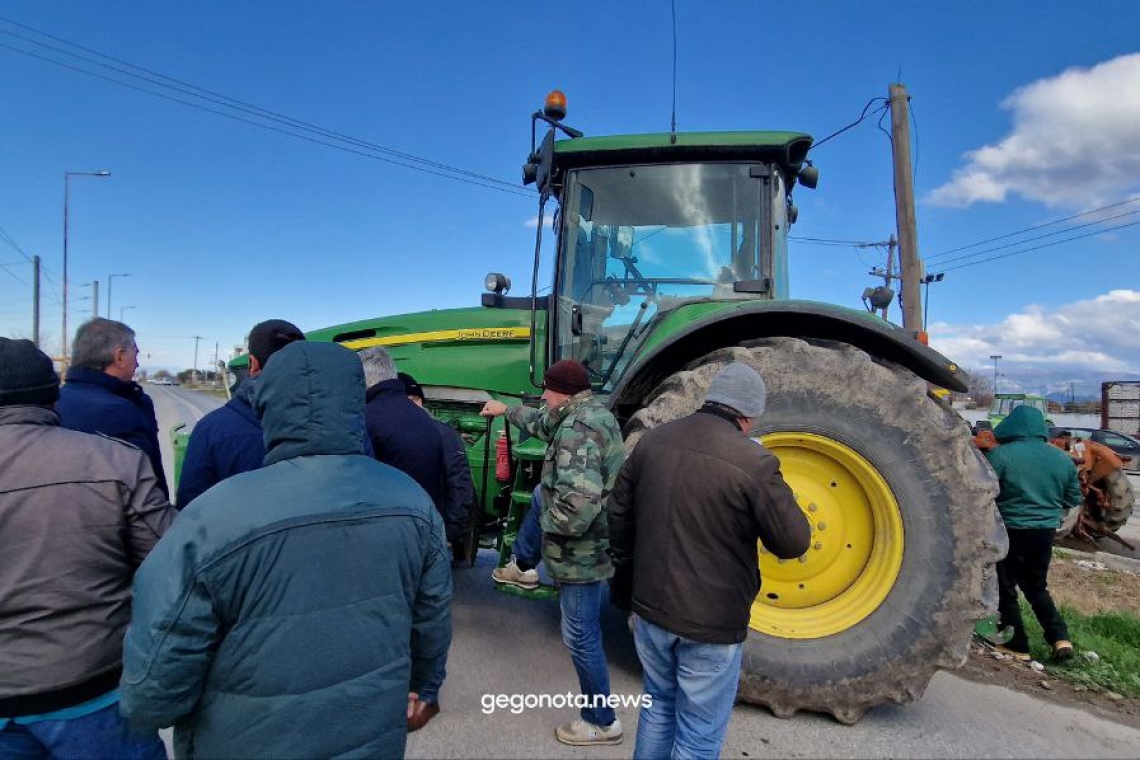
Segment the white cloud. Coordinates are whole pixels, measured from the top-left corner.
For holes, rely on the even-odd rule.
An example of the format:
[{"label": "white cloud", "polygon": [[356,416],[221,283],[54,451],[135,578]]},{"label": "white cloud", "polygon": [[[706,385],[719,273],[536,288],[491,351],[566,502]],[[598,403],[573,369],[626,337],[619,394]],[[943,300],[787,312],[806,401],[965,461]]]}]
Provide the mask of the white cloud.
[{"label": "white cloud", "polygon": [[[536,216],[525,221],[524,226],[531,229],[537,229],[538,225],[538,217]],[[553,214],[546,214],[544,217],[544,230],[553,230],[552,226]]]},{"label": "white cloud", "polygon": [[1140,52],[1119,57],[1090,68],[1071,68],[1055,77],[1038,80],[1014,92],[1001,105],[1013,114],[1013,129],[1002,141],[965,153],[966,164],[954,172],[951,180],[931,192],[926,199],[939,206],[967,207],[977,202],[1003,202],[1011,193],[1052,206],[1085,208],[1109,204],[1136,189],[1140,175],[1140,58]]},{"label": "white cloud", "polygon": [[936,323],[930,326],[931,346],[965,367],[993,367],[990,355],[1002,355],[1001,366],[1011,368],[1042,368],[1047,367],[1106,372],[1140,372],[1140,291],[1125,289],[1111,291],[1092,299],[1073,302],[1048,311],[1034,304],[991,325],[959,325]]}]

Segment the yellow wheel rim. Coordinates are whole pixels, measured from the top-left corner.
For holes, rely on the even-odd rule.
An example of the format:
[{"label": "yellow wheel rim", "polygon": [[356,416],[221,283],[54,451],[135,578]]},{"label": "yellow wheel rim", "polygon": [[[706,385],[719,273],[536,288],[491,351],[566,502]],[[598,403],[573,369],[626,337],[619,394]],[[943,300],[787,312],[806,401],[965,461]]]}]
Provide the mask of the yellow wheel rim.
[{"label": "yellow wheel rim", "polygon": [[897,580],[903,558],[904,534],[898,503],[885,480],[866,459],[839,441],[815,434],[782,432],[762,436],[761,442],[780,459],[782,473],[811,524],[812,540],[807,553],[798,559],[779,560],[760,545],[761,590],[751,609],[750,627],[758,632],[782,638],[811,639],[837,634],[856,625],[880,606]]}]

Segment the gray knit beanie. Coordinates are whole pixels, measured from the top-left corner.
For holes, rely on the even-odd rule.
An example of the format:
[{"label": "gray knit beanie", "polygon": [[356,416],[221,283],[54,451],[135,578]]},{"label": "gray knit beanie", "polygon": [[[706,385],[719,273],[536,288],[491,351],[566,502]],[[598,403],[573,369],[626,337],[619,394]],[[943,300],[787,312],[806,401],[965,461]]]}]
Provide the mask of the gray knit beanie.
[{"label": "gray knit beanie", "polygon": [[720,370],[711,382],[705,401],[707,403],[716,403],[736,411],[743,417],[756,418],[763,414],[766,401],[766,387],[763,379],[752,367],[740,362],[733,362]]}]

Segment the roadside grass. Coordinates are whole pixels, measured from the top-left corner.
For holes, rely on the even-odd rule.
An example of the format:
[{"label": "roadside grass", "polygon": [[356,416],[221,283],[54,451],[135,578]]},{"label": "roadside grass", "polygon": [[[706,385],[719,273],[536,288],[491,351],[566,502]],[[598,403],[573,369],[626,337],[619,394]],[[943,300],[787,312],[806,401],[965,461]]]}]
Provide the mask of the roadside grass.
[{"label": "roadside grass", "polygon": [[217,388],[209,386],[189,386],[188,389],[193,391],[224,399],[228,398],[225,388]]},{"label": "roadside grass", "polygon": [[[1140,616],[1125,612],[1110,612],[1086,615],[1066,606],[1059,608],[1067,625],[1076,653],[1073,659],[1065,663],[1052,663],[1050,648],[1044,643],[1042,631],[1028,605],[1021,599],[1022,614],[1031,643],[1030,652],[1034,659],[1046,665],[1049,673],[1066,681],[1092,689],[1111,691],[1127,697],[1140,698]],[[1085,655],[1086,651],[1098,654],[1097,662],[1091,662]]]}]

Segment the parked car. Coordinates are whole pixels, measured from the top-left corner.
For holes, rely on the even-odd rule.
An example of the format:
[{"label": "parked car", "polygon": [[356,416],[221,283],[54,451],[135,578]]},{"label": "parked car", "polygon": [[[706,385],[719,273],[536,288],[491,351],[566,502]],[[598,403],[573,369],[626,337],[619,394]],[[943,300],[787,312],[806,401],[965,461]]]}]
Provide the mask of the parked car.
[{"label": "parked car", "polygon": [[1096,429],[1073,427],[1052,427],[1049,434],[1051,438],[1055,438],[1059,432],[1067,429],[1073,436],[1103,444],[1112,450],[1124,460],[1124,469],[1134,471],[1140,471],[1140,441],[1133,437],[1107,429]]}]

